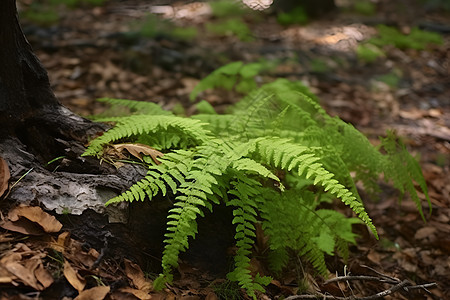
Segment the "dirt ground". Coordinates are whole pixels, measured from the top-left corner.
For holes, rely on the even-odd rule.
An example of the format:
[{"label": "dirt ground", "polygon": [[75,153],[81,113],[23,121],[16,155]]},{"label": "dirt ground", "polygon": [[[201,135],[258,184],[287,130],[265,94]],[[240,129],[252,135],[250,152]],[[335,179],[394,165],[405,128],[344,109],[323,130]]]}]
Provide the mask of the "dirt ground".
[{"label": "dirt ground", "polygon": [[[385,134],[386,129],[395,129],[404,139],[410,152],[418,156],[428,185],[432,206],[431,215],[426,213],[423,221],[413,202],[406,197],[400,204],[398,194],[388,185],[383,185],[383,194],[377,202],[366,198],[365,205],[379,232],[380,240],[376,241],[364,227],[355,227],[359,237],[357,245],[351,247],[351,255],[346,265],[339,259],[330,259],[330,270],[339,274],[386,276],[418,285],[434,283],[438,286],[407,291],[403,289],[385,299],[450,299],[450,28],[450,11],[427,8],[412,1],[403,10],[406,1],[377,1],[377,14],[366,16],[341,7],[341,12],[301,25],[280,26],[274,14],[246,15],[242,17],[251,30],[251,39],[244,41],[232,34],[218,35],[207,30],[207,24],[216,20],[207,4],[197,2],[158,6],[147,1],[110,1],[99,7],[86,6],[70,9],[58,6],[59,21],[49,25],[37,24],[26,19],[22,21],[24,31],[36,53],[49,73],[53,89],[62,103],[76,113],[86,116],[103,112],[104,106],[95,98],[108,97],[153,101],[168,109],[184,110],[188,114],[194,111],[193,103],[189,101],[189,93],[199,80],[221,65],[233,61],[255,62],[263,59],[277,62],[276,67],[257,78],[263,83],[279,77],[302,81],[320,98],[322,106],[331,114],[353,124],[376,143],[377,137]],[[62,295],[67,299],[89,299],[147,299],[151,288],[151,274],[144,273],[140,267],[127,260],[120,262],[109,261],[97,266],[100,249],[86,249],[81,241],[74,240],[60,228],[37,237],[0,228],[0,263],[15,262],[15,266],[24,272],[12,279],[0,272],[0,287],[5,289],[0,299],[57,299]],[[398,25],[405,33],[415,26],[442,25],[443,45],[431,45],[424,50],[401,50],[393,46],[384,47],[385,55],[370,63],[359,60],[355,53],[357,46],[376,34],[376,24]],[[162,292],[152,294],[152,299],[238,299],[240,295],[232,294],[222,278],[210,278],[187,266],[181,266],[181,278]],[[320,291],[329,295],[362,297],[390,289],[392,283],[365,280],[325,284],[323,279],[306,274],[304,281],[310,291]],[[149,38],[138,32],[151,11],[157,12],[159,18],[171,19],[176,26],[197,28],[197,37],[180,41],[162,30]],[[270,284],[266,295],[260,295],[261,299],[289,297],[298,291],[298,271],[294,268]],[[228,94],[205,93],[204,98],[220,111],[237,99]],[[18,1],[22,12],[29,9],[31,1]],[[387,74],[395,75],[395,83],[380,79]],[[121,281],[120,289],[108,283]],[[423,201],[424,212],[428,212],[428,204]],[[41,275],[31,276],[29,270]],[[62,254],[61,248],[69,249]]]}]

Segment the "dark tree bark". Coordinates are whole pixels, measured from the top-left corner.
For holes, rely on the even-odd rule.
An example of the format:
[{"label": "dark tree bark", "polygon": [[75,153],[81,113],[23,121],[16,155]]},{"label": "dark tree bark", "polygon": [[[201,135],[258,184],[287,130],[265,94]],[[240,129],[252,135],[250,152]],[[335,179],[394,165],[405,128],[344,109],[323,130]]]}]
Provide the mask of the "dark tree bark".
[{"label": "dark tree bark", "polygon": [[[97,241],[97,247],[104,247],[98,244],[111,244],[124,246],[115,248],[115,254],[120,256],[129,251],[127,245],[141,243],[139,239],[132,241],[130,232],[134,230],[131,226],[112,225],[109,223],[126,222],[127,217],[125,207],[106,210],[104,204],[108,200],[126,189],[146,173],[142,167],[130,165],[117,169],[106,164],[100,165],[97,159],[81,158],[89,138],[105,130],[105,126],[79,117],[60,104],[51,89],[47,72],[39,61],[25,37],[19,24],[15,0],[0,0],[0,157],[6,161],[11,173],[11,182],[20,181],[0,202],[0,206],[3,210],[20,203],[39,205],[57,214],[68,213],[74,215],[84,214],[79,217],[79,226],[70,228],[75,235],[87,241]],[[65,157],[57,162],[58,170],[54,173],[55,165],[48,166],[47,162],[58,157]],[[136,213],[133,217],[136,221],[149,219],[145,216]],[[164,222],[160,222],[159,234],[162,240]],[[134,257],[139,260],[139,253],[134,253]]]},{"label": "dark tree bark", "polygon": [[[146,203],[134,203],[126,210],[122,208],[105,209],[104,203],[129,187],[144,175],[146,170],[134,163],[117,169],[107,164],[100,165],[97,159],[81,158],[89,138],[105,130],[105,126],[84,119],[74,114],[59,103],[51,89],[47,72],[34,54],[19,25],[15,0],[0,0],[0,157],[8,163],[11,174],[11,182],[20,181],[15,187],[11,189],[5,199],[0,198],[0,208],[7,208],[18,203],[31,203],[39,205],[58,214],[67,213],[74,215],[65,225],[76,236],[96,247],[119,257],[127,256],[139,262],[148,260],[148,252],[153,256],[159,256],[161,252],[167,211],[171,204],[169,200]],[[198,238],[193,246],[214,253],[210,260],[211,265],[217,266],[221,260],[225,270],[226,263],[225,248],[230,243],[223,243],[225,235],[214,230],[202,238]],[[215,213],[214,217],[206,218],[205,228],[222,228],[223,224],[213,224],[219,222]],[[48,166],[47,162],[58,157],[65,157],[57,162],[58,168],[57,173],[53,164]],[[225,236],[233,238],[232,231]],[[202,254],[196,253],[197,257],[204,259]],[[231,228],[230,222],[227,228]]]},{"label": "dark tree bark", "polygon": [[[51,89],[47,73],[33,52],[23,33],[19,24],[15,0],[1,0],[0,5],[0,155],[8,164],[11,172],[11,182],[18,180],[22,175],[27,174],[9,193],[7,200],[0,202],[2,205],[23,202],[29,203],[35,201],[48,209],[60,213],[64,210],[77,214],[88,208],[96,209],[100,212],[104,210],[103,202],[127,187],[143,174],[143,170],[129,166],[117,172],[114,167],[102,166],[94,159],[85,159],[80,157],[89,138],[105,130],[105,126],[91,122],[74,114],[59,103]],[[58,172],[52,172],[54,165],[47,166],[47,162],[58,157],[65,157],[58,164]]]}]

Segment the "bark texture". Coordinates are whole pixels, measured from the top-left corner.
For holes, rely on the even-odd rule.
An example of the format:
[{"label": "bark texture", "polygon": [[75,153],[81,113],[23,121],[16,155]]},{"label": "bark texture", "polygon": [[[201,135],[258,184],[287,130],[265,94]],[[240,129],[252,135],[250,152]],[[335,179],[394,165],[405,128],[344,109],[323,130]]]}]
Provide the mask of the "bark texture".
[{"label": "bark texture", "polygon": [[[0,0],[0,155],[7,163],[11,172],[10,191],[0,199],[0,209],[4,210],[18,203],[25,203],[39,205],[58,214],[66,214],[59,219],[64,222],[64,230],[70,230],[72,234],[105,253],[119,258],[128,257],[144,265],[148,263],[150,258],[159,257],[162,253],[167,211],[173,203],[168,199],[147,203],[138,202],[106,210],[103,203],[126,189],[145,175],[146,169],[137,165],[130,165],[117,169],[107,164],[100,165],[97,159],[81,157],[89,138],[101,133],[107,128],[103,125],[97,124],[75,115],[59,103],[51,89],[47,73],[33,52],[20,27],[14,0]],[[233,233],[230,210],[225,209],[223,213],[211,214],[202,221],[203,231],[192,246],[194,255],[186,259],[204,267],[215,269],[214,273],[227,270],[226,250],[233,240]],[[57,158],[55,162],[48,164],[48,162]],[[155,266],[161,262],[156,260]]]},{"label": "bark texture", "polygon": [[[10,203],[37,201],[49,209],[59,213],[63,210],[79,214],[90,206],[101,211],[102,202],[105,202],[107,197],[121,191],[142,174],[138,169],[116,172],[113,168],[106,166],[99,167],[98,161],[79,158],[89,138],[105,130],[105,126],[94,123],[75,115],[59,103],[51,89],[47,73],[33,52],[20,27],[14,0],[1,0],[0,6],[0,156],[8,162],[13,182],[27,173],[10,191],[8,199]],[[64,158],[49,166],[46,162],[59,157]]]}]

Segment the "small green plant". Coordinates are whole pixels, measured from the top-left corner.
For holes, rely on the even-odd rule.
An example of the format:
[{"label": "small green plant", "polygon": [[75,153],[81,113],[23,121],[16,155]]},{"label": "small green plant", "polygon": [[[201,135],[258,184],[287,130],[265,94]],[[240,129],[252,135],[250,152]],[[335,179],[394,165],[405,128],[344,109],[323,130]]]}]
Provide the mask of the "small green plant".
[{"label": "small green plant", "polygon": [[382,75],[376,77],[376,80],[382,82],[386,84],[390,87],[392,88],[396,88],[398,87],[401,80],[401,75],[399,71],[395,71]]},{"label": "small green plant", "polygon": [[26,19],[36,24],[43,26],[51,26],[57,23],[60,19],[58,12],[58,6],[63,5],[68,7],[73,8],[83,5],[88,5],[99,6],[103,4],[107,0],[49,0],[45,1],[33,1],[28,9],[24,11],[21,15]]},{"label": "small green plant", "polygon": [[240,291],[239,285],[235,282],[232,282],[228,280],[225,281],[211,285],[211,289],[212,288],[219,299],[236,300],[241,300],[242,298]]},{"label": "small green plant", "polygon": [[359,61],[366,63],[370,63],[374,62],[380,57],[384,57],[385,55],[383,51],[378,47],[373,44],[369,43],[359,44],[356,50],[356,53]]},{"label": "small green plant", "polygon": [[245,42],[252,41],[253,37],[250,29],[245,22],[240,19],[236,18],[230,18],[225,20],[214,23],[208,23],[206,26],[207,30],[215,34],[222,36],[236,36],[240,40]]},{"label": "small green plant", "polygon": [[374,15],[376,12],[376,5],[372,2],[368,0],[357,0],[353,5],[353,10],[358,13],[363,15],[370,16]]},{"label": "small green plant", "polygon": [[330,67],[324,59],[316,58],[315,58],[310,61],[310,69],[312,72],[321,73],[326,73],[330,71]]},{"label": "small green plant", "polygon": [[258,87],[255,81],[255,77],[262,72],[271,68],[273,64],[264,61],[256,63],[245,64],[240,61],[236,62],[230,63],[217,69],[205,78],[194,88],[190,94],[191,101],[193,100],[202,92],[209,89],[221,88],[227,90],[234,90],[240,93],[248,93]]},{"label": "small green plant", "polygon": [[196,28],[194,27],[175,27],[171,29],[172,30],[168,33],[176,39],[181,40],[189,41],[193,40],[198,36],[198,32]]},{"label": "small green plant", "polygon": [[300,25],[306,24],[309,20],[309,18],[305,10],[302,6],[296,6],[292,11],[288,12],[282,12],[277,15],[277,20],[279,24],[286,26],[294,24],[302,24]]},{"label": "small green plant", "polygon": [[[324,256],[338,254],[348,257],[348,243],[356,243],[351,224],[363,221],[377,238],[377,231],[365,209],[356,187],[356,182],[361,182],[367,191],[374,195],[379,189],[377,183],[380,173],[402,193],[409,193],[422,215],[421,203],[414,184],[418,184],[429,201],[425,181],[416,160],[409,155],[401,141],[392,133],[381,139],[379,148],[375,147],[355,128],[339,119],[329,116],[320,106],[316,97],[310,97],[302,83],[279,79],[250,92],[226,114],[220,115],[213,112],[186,117],[176,116],[151,103],[113,99],[104,99],[114,106],[118,105],[138,108],[134,114],[127,116],[108,117],[101,120],[116,123],[115,127],[92,141],[84,154],[102,157],[105,146],[118,141],[146,144],[165,153],[156,164],[151,158],[143,158],[148,164],[147,175],[120,195],[108,201],[107,205],[124,201],[151,200],[158,195],[170,195],[174,206],[169,210],[162,263],[163,272],[154,283],[156,288],[173,279],[173,269],[177,267],[180,253],[189,249],[189,240],[196,237],[197,229],[197,218],[202,217],[206,210],[212,211],[216,205],[227,205],[233,208],[233,217],[230,221],[235,227],[235,241],[237,250],[234,259],[234,268],[228,275],[228,279],[239,284],[253,299],[272,278],[250,273],[250,261],[256,234],[255,226],[260,223],[269,240],[268,262],[275,275],[288,264],[290,253],[301,256],[312,265],[319,274],[328,275]],[[321,204],[339,199],[353,211],[355,217],[348,218],[337,211],[321,208]]]},{"label": "small green plant", "polygon": [[212,12],[213,16],[217,17],[218,18],[223,18],[241,16],[249,12],[249,9],[246,9],[242,4],[237,2],[239,1],[220,0],[218,1],[210,1],[209,5],[210,5]]},{"label": "small green plant", "polygon": [[368,42],[379,47],[382,47],[386,45],[392,45],[400,49],[411,49],[422,50],[426,48],[429,44],[442,44],[443,42],[442,36],[436,33],[432,32],[424,31],[417,28],[412,28],[410,34],[405,35],[395,28],[384,25],[379,25],[377,28],[379,37],[375,37],[368,40]]},{"label": "small green plant", "polygon": [[36,2],[32,2],[31,6],[28,9],[21,13],[21,15],[24,19],[28,20],[33,23],[43,26],[51,26],[55,24],[59,21],[59,15],[57,12],[55,7],[46,5]]},{"label": "small green plant", "polygon": [[197,29],[193,27],[177,27],[174,23],[167,20],[162,19],[155,15],[149,14],[144,20],[136,22],[132,25],[136,30],[137,35],[149,38],[154,38],[159,35],[164,35],[169,36],[175,39],[188,41],[196,38],[198,33]]}]

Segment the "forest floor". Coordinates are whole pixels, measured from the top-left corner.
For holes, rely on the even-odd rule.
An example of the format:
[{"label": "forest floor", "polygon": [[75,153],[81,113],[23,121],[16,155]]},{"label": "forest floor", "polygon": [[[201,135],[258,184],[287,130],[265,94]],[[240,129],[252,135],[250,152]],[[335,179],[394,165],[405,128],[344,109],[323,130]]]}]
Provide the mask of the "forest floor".
[{"label": "forest floor", "polygon": [[[404,7],[401,1],[378,1],[378,12],[369,16],[347,10],[301,25],[280,26],[275,15],[245,15],[240,17],[252,32],[240,38],[229,32],[222,35],[207,30],[208,25],[222,20],[213,16],[208,5],[201,3],[186,4],[178,2],[171,6],[152,6],[146,1],[109,1],[104,6],[74,8],[56,7],[60,19],[45,26],[24,18],[22,24],[31,45],[47,70],[55,93],[62,103],[76,113],[86,116],[102,112],[105,106],[94,99],[106,97],[153,101],[168,109],[193,113],[196,107],[189,99],[189,94],[198,81],[215,69],[231,61],[257,62],[262,60],[276,62],[275,67],[256,78],[263,83],[280,77],[302,81],[317,95],[327,112],[351,123],[377,144],[377,136],[384,136],[386,129],[394,129],[403,138],[410,152],[418,156],[428,185],[433,212],[422,195],[425,222],[408,196],[400,203],[398,194],[388,185],[382,185],[383,193],[378,201],[366,199],[365,205],[379,232],[380,240],[376,241],[363,227],[357,227],[358,243],[351,247],[350,258],[345,268],[339,259],[330,259],[330,271],[340,274],[388,276],[416,284],[437,283],[437,287],[430,287],[428,293],[422,289],[398,292],[385,299],[450,299],[450,25],[450,12],[441,10],[425,10],[421,5]],[[81,242],[65,234],[33,237],[0,228],[0,265],[14,260],[23,272],[13,280],[0,272],[0,286],[9,289],[2,299],[55,299],[65,293],[66,299],[71,299],[86,286],[99,286],[78,299],[149,299],[150,281],[138,266],[129,261],[111,262],[87,274],[87,269],[95,264],[100,249],[85,249]],[[425,50],[399,49],[394,46],[383,47],[384,55],[373,62],[365,62],[356,56],[356,47],[376,34],[376,24],[396,25],[405,33],[415,26],[431,28],[439,23],[444,44],[427,46]],[[161,293],[153,293],[151,299],[238,299],[222,278],[210,278],[188,266],[181,266],[181,278]],[[317,291],[343,297],[351,294],[362,297],[389,289],[392,285],[378,281],[363,281],[324,285],[324,280],[303,274],[304,283],[309,291]],[[266,295],[259,295],[263,299],[286,297],[298,293],[298,271],[294,268],[270,284]],[[220,112],[237,100],[234,93],[207,93],[202,96]],[[66,278],[72,287],[72,294],[60,286],[56,287],[42,269]],[[196,29],[197,36],[184,39],[174,37],[170,26]],[[128,287],[110,291],[108,283],[120,280]],[[19,1],[23,13],[32,1]],[[64,256],[58,251],[62,246],[71,248]],[[149,17],[150,11],[157,12],[160,19]],[[157,20],[172,19],[172,25]],[[53,244],[51,252],[47,243],[53,239]]]}]

